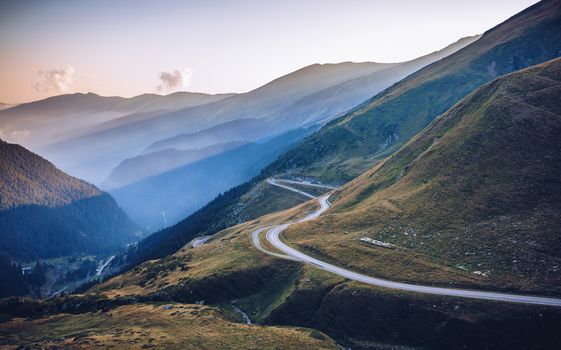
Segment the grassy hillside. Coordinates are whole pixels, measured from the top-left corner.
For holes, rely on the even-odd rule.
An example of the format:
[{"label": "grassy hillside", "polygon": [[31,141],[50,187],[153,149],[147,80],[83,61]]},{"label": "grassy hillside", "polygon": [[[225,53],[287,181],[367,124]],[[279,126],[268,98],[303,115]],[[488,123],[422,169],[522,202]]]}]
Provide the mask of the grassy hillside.
[{"label": "grassy hillside", "polygon": [[17,319],[0,325],[0,346],[48,349],[70,348],[74,349],[113,348],[141,349],[152,348],[180,349],[279,349],[282,343],[282,349],[337,349],[335,342],[319,331],[292,327],[265,327],[238,323],[232,312],[228,313],[215,308],[199,305],[171,303],[172,304],[141,304],[121,306],[107,311],[90,312],[79,314],[62,314],[36,319]]},{"label": "grassy hillside", "polygon": [[[382,289],[351,282],[313,267],[264,255],[250,244],[249,234],[257,227],[293,220],[316,208],[313,204],[307,203],[290,210],[269,215],[222,231],[206,245],[193,249],[187,246],[175,254],[162,259],[150,261],[89,291],[86,295],[58,301],[49,301],[60,306],[37,306],[39,313],[59,314],[61,305],[66,305],[66,309],[81,313],[91,310],[113,308],[120,304],[171,302],[191,303],[202,300],[223,310],[231,309],[233,304],[245,311],[254,323],[270,325],[298,326],[318,329],[336,339],[339,343],[354,349],[419,348],[442,349],[523,349],[531,347],[535,349],[551,349],[550,344],[556,344],[559,338],[556,326],[561,319],[561,313],[556,309],[424,295]],[[448,276],[455,281],[471,278],[473,284],[480,288],[486,283],[483,278],[461,270],[450,272]],[[445,266],[434,264],[434,271],[448,273]],[[4,304],[3,309],[10,313],[14,309]],[[95,299],[99,306],[87,306]],[[146,324],[153,326],[154,322],[150,318]],[[408,265],[414,269],[422,265]],[[27,308],[36,309],[29,303]],[[16,310],[23,309],[19,303]],[[76,326],[80,330],[88,328]]]},{"label": "grassy hillside", "polygon": [[70,176],[62,172],[51,163],[37,155],[16,144],[10,144],[0,140],[0,183],[0,211],[25,205],[41,205],[51,207],[62,206],[77,200],[100,195],[102,192],[93,186],[83,181]]},{"label": "grassy hillside", "polygon": [[[334,196],[334,207],[318,221],[289,228],[286,237],[302,248],[343,265],[349,265],[374,275],[398,280],[421,281],[445,285],[454,280],[452,273],[469,273],[479,283],[497,289],[525,291],[533,293],[561,295],[561,234],[561,181],[559,176],[561,155],[561,58],[501,78],[482,87],[447,112],[395,154],[347,185]],[[398,249],[388,249],[361,242],[363,236],[396,245]],[[447,273],[437,273],[427,269],[420,273],[415,260],[426,262],[422,266],[444,266]]]},{"label": "grassy hillside", "polygon": [[108,194],[81,180],[69,176],[44,159],[20,146],[0,141],[0,250],[13,257],[25,260],[55,257],[80,252],[98,252],[110,249],[116,249],[135,239],[136,227]]},{"label": "grassy hillside", "polygon": [[433,120],[462,98],[483,84],[499,76],[558,57],[561,53],[561,2],[556,0],[545,0],[531,7],[490,30],[474,43],[443,59],[424,68],[386,90],[342,117],[331,122],[318,132],[287,153],[270,167],[271,172],[294,172],[317,176],[330,180],[349,180],[371,167],[375,162],[392,153]]}]

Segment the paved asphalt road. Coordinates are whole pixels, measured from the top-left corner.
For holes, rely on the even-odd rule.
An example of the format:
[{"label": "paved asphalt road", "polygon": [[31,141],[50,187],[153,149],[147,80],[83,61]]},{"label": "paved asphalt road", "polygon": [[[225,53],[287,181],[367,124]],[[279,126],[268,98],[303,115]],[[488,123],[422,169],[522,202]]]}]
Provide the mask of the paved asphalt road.
[{"label": "paved asphalt road", "polygon": [[[553,298],[492,292],[462,289],[444,288],[405,283],[395,282],[369,276],[338,267],[307,255],[287,245],[280,240],[280,233],[284,231],[287,227],[294,223],[307,221],[315,219],[328,209],[330,205],[328,201],[329,194],[317,197],[321,208],[309,214],[305,217],[295,222],[291,222],[271,227],[262,227],[252,232],[252,241],[257,248],[261,251],[274,256],[293,259],[316,266],[316,267],[336,274],[349,279],[377,286],[400,290],[438,295],[509,302],[538,305],[561,306],[561,299]],[[296,192],[311,198],[316,198],[312,195],[291,187],[287,184],[309,185],[310,184],[293,181],[289,181],[274,179],[269,179],[268,182],[272,185]],[[259,234],[263,231],[268,229],[265,236],[269,243],[287,255],[271,252],[262,247],[259,241]]]},{"label": "paved asphalt road", "polygon": [[192,241],[191,246],[193,248],[197,248],[206,243],[211,237],[212,236],[203,236],[201,237],[196,238]]}]

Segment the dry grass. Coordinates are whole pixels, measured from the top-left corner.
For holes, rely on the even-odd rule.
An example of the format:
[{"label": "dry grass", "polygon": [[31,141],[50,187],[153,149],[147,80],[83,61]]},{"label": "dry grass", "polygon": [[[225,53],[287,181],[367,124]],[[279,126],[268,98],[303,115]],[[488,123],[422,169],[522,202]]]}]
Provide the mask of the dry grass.
[{"label": "dry grass", "polygon": [[[561,225],[561,185],[559,178],[561,120],[558,95],[561,90],[561,59],[508,76],[487,85],[457,105],[392,156],[347,185],[333,196],[334,207],[317,221],[290,227],[284,235],[294,244],[314,255],[380,277],[397,280],[442,285],[456,285],[548,295],[561,295],[561,267],[559,229]],[[359,242],[363,236],[396,245],[397,249],[383,248]]]},{"label": "dry grass", "polygon": [[75,315],[63,314],[35,320],[16,319],[0,325],[0,346],[7,348],[15,348],[23,346],[33,349],[44,349],[67,348],[71,349],[112,348],[142,349],[153,348],[180,349],[194,348],[201,349],[337,349],[335,342],[320,332],[302,328],[288,327],[271,327],[241,324],[229,321],[229,316],[218,310],[207,306],[172,303],[164,305],[141,304],[124,306],[108,311]]}]

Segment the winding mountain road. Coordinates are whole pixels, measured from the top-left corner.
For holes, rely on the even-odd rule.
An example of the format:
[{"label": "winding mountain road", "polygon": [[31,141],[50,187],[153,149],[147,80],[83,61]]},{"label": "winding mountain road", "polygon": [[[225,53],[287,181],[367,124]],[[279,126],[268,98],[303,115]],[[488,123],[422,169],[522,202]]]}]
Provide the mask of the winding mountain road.
[{"label": "winding mountain road", "polygon": [[[254,246],[264,253],[278,257],[291,259],[310,264],[316,267],[349,279],[376,286],[406,291],[438,295],[467,298],[537,305],[544,305],[561,307],[561,299],[544,297],[472,290],[428,286],[390,281],[365,275],[336,266],[307,255],[283,243],[280,238],[281,233],[292,224],[312,220],[318,217],[330,207],[329,194],[318,197],[289,186],[291,184],[309,186],[309,183],[300,182],[289,180],[269,179],[268,183],[303,195],[307,197],[316,199],[320,205],[319,209],[296,221],[270,227],[261,227],[253,231],[251,235],[251,240]],[[260,234],[266,230],[265,239],[273,246],[284,254],[269,251],[263,247],[260,241]],[[334,189],[334,187],[314,184],[313,186]]]},{"label": "winding mountain road", "polygon": [[206,243],[212,236],[204,236],[196,238],[192,241],[191,246],[193,248],[197,248]]},{"label": "winding mountain road", "polygon": [[96,272],[95,276],[99,276],[103,273],[105,269],[111,262],[115,257],[115,255],[111,255],[107,260],[101,262],[97,268],[96,267]]}]

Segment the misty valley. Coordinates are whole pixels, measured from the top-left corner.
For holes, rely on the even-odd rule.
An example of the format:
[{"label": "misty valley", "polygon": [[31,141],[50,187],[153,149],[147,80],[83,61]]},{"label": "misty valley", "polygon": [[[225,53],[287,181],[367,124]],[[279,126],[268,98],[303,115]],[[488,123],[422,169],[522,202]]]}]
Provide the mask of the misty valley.
[{"label": "misty valley", "polygon": [[[13,349],[432,349],[558,349],[561,338],[561,0],[520,1],[518,14],[505,4],[473,3],[469,10],[486,16],[472,17],[461,2],[413,4],[398,0],[383,13],[380,2],[318,3],[250,5],[245,1],[210,5],[169,0],[164,3],[7,3],[0,6],[0,35],[10,51],[0,68],[8,87],[0,84],[0,263],[0,348]],[[382,63],[376,61],[301,64],[310,52],[318,63],[332,51],[358,55],[353,39],[363,48],[372,44],[349,34],[358,27],[389,52],[420,52],[390,39],[408,36],[428,53]],[[185,49],[172,46],[169,38],[155,40],[152,31],[170,27],[200,34],[189,54],[199,67],[159,70],[157,84],[128,70],[181,59]],[[44,54],[76,63],[36,71],[34,83],[21,72],[18,84],[3,66],[15,69],[31,58],[27,40],[37,45],[49,36],[77,50],[46,49]],[[234,81],[259,87],[211,93],[190,92],[199,70],[208,75],[201,87],[228,79],[214,76],[216,52],[229,52],[220,57],[225,66],[243,63],[246,73],[232,72]],[[120,68],[124,77],[104,86],[103,74],[87,68],[91,59],[109,71],[115,67],[101,57],[114,51],[123,56],[145,52]],[[93,12],[107,28],[118,28],[112,42],[102,43],[113,36],[98,24],[85,23],[79,33],[89,33],[100,52],[78,60],[89,49],[73,37],[78,18]],[[271,39],[237,55],[248,29],[256,41],[271,27],[286,30],[274,45],[293,48],[282,54],[271,54]],[[406,23],[387,37],[369,27],[397,17],[406,22],[412,7],[427,17],[418,32]],[[296,45],[316,31],[301,17],[341,34],[310,45]],[[141,43],[121,40],[126,27],[144,35]],[[298,68],[281,75],[275,65],[281,61]],[[443,7],[451,22],[429,23],[429,16],[443,17]],[[22,24],[49,22],[48,31]],[[148,42],[167,56],[153,57]],[[458,35],[475,29],[484,26],[480,35]],[[58,15],[67,14],[69,22],[52,22]],[[250,58],[263,57],[262,65],[251,64]],[[342,20],[350,27],[328,25]]]}]

